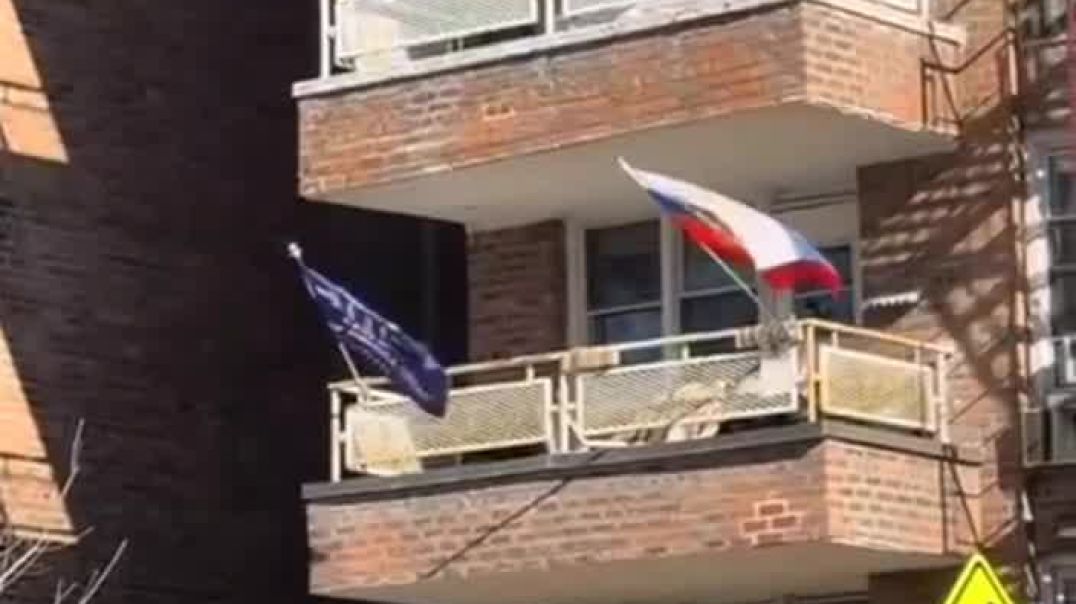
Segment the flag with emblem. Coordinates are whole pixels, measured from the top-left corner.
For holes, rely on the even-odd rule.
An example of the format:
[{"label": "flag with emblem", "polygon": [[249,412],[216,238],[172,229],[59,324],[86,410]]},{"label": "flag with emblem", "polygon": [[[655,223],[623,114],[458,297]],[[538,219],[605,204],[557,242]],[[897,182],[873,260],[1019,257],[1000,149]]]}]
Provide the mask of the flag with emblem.
[{"label": "flag with emblem", "polygon": [[446,414],[448,381],[445,370],[424,345],[411,337],[398,326],[378,314],[345,289],[306,265],[302,260],[298,247],[292,244],[291,253],[298,263],[305,286],[330,330],[344,349],[355,354],[387,377],[400,393],[410,398],[425,412],[436,417],[442,417]]}]

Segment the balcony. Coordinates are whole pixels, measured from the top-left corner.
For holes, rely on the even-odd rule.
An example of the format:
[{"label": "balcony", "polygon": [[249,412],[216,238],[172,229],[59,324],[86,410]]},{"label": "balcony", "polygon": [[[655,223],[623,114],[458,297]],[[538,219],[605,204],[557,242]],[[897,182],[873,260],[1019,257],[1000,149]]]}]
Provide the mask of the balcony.
[{"label": "balcony", "polygon": [[311,554],[311,591],[320,596],[401,603],[584,602],[751,601],[788,595],[807,596],[868,590],[872,577],[888,572],[946,567],[970,547],[968,522],[978,522],[978,461],[948,447],[947,349],[891,335],[823,321],[805,320],[789,324],[787,345],[772,347],[774,332],[756,327],[549,353],[453,368],[450,412],[441,422],[423,416],[410,402],[375,382],[366,390],[346,381],[331,385],[332,480],[305,486]]},{"label": "balcony", "polygon": [[[845,186],[858,166],[953,149],[952,124],[958,93],[942,65],[956,64],[964,51],[963,29],[934,18],[927,4],[862,0],[733,0],[540,1],[414,0],[402,1],[341,0],[326,9],[323,76],[294,85],[300,116],[300,188],[307,199],[447,220],[485,231],[571,216],[584,220],[623,221],[641,214],[613,163],[618,154],[749,200],[767,199],[789,185],[814,190]],[[584,182],[586,187],[556,186]]]}]

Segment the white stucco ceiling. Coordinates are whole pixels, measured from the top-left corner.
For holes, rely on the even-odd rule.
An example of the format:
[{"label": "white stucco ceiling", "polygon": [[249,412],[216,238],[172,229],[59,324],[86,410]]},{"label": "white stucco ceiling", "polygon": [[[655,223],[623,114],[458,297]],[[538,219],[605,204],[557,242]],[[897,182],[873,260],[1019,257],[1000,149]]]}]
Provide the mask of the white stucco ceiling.
[{"label": "white stucco ceiling", "polygon": [[864,117],[840,113],[836,110],[800,104],[788,104],[773,108],[742,112],[681,126],[657,128],[465,168],[439,172],[394,183],[339,192],[323,200],[382,211],[424,216],[462,223],[475,230],[514,226],[552,218],[572,218],[584,224],[610,224],[654,215],[655,210],[646,197],[619,169],[615,159],[621,155],[637,166],[694,181],[732,196],[764,206],[777,195],[806,194],[854,188],[856,166],[953,149],[952,138],[930,133],[912,132]]}]

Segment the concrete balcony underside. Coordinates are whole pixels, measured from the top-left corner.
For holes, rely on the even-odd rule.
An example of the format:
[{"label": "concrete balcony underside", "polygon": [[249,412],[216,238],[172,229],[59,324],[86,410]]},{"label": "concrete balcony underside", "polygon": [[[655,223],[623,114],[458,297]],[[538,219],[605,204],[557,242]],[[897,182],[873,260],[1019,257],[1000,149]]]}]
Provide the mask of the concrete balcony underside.
[{"label": "concrete balcony underside", "polygon": [[948,106],[955,100],[944,76],[927,66],[954,60],[962,51],[959,33],[952,27],[924,22],[916,29],[887,9],[849,10],[827,2],[803,0],[688,19],[595,40],[496,56],[484,49],[488,60],[449,66],[371,82],[329,79],[298,85],[302,193],[311,199],[450,220],[490,228],[566,216],[601,219],[628,217],[643,211],[614,164],[620,154],[652,169],[663,169],[748,199],[767,199],[789,186],[824,187],[849,181],[856,166],[951,148]]},{"label": "concrete balcony underside", "polygon": [[673,601],[749,601],[785,595],[807,595],[864,590],[873,573],[951,566],[968,547],[968,512],[977,523],[980,503],[959,494],[978,492],[978,464],[960,454],[948,462],[935,441],[843,423],[768,428],[689,442],[444,469],[396,478],[369,478],[305,487],[311,552],[311,592],[319,596],[403,603],[488,604],[507,602],[654,604]]}]

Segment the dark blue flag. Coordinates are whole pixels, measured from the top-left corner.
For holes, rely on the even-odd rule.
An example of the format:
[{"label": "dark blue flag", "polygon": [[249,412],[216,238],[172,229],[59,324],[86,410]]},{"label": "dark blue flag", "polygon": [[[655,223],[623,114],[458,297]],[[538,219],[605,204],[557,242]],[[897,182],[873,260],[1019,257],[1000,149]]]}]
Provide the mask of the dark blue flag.
[{"label": "dark blue flag", "polygon": [[300,267],[305,284],[333,334],[346,349],[357,354],[379,370],[404,394],[410,397],[426,412],[437,417],[443,417],[446,412],[448,381],[445,371],[424,345],[410,337],[395,324],[378,315],[343,288],[303,264],[300,259]]}]

